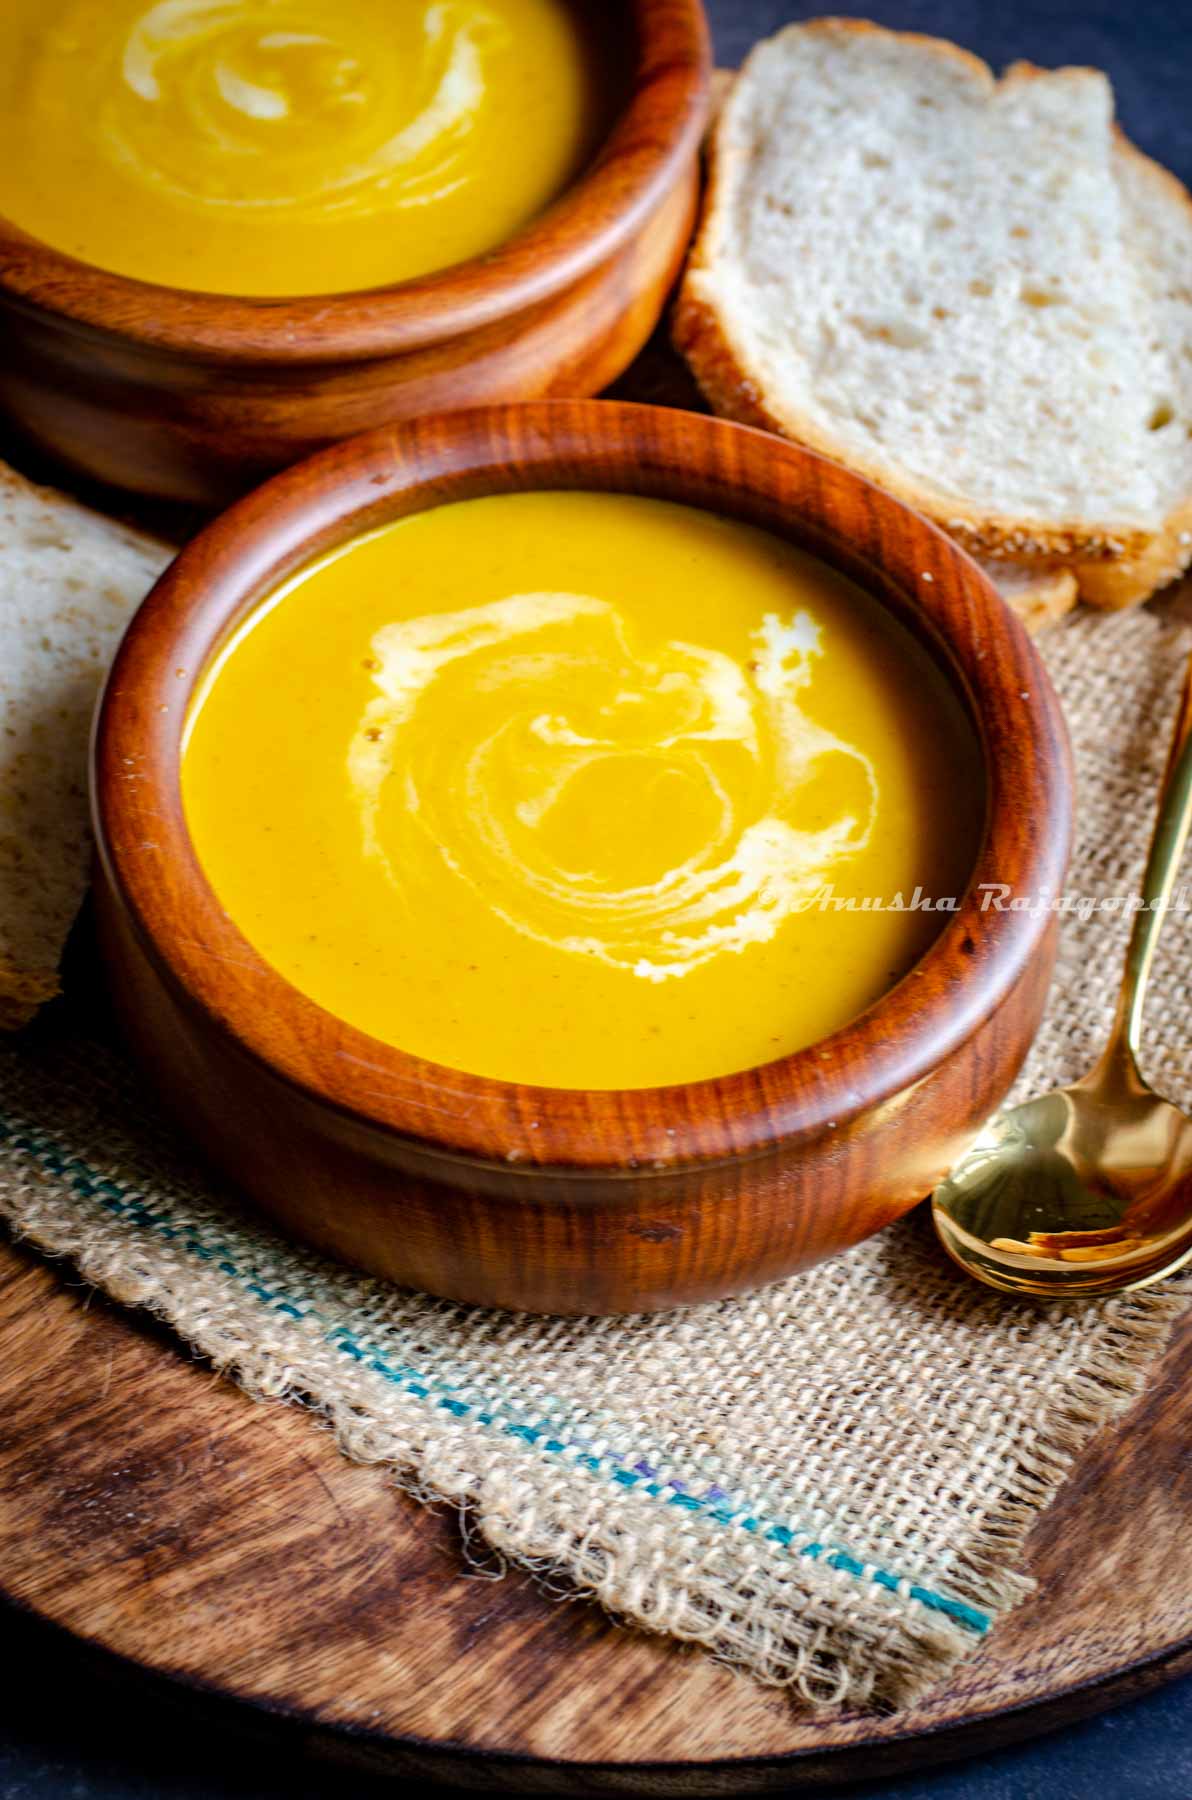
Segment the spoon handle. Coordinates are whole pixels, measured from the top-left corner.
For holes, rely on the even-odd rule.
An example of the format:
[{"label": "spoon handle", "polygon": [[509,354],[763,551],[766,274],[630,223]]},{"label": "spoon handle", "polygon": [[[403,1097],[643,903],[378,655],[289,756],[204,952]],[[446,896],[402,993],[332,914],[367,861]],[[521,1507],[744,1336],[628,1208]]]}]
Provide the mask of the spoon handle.
[{"label": "spoon handle", "polygon": [[1160,793],[1157,816],[1141,890],[1141,909],[1135,913],[1111,1038],[1094,1077],[1105,1077],[1117,1069],[1135,1077],[1145,991],[1155,951],[1192,821],[1192,662],[1190,658]]}]

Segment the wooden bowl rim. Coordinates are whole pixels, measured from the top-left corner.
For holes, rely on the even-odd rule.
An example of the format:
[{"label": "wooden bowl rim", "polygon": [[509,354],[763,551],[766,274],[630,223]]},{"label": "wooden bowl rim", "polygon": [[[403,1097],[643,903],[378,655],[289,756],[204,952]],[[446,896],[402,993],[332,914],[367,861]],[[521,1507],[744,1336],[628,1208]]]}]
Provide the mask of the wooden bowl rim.
[{"label": "wooden bowl rim", "polygon": [[402,283],[338,294],[285,297],[226,296],[149,283],[87,264],[38,240],[0,216],[0,289],[14,301],[70,320],[79,326],[175,355],[272,364],[357,360],[404,353],[470,333],[547,301],[614,257],[647,224],[695,157],[707,118],[711,67],[710,36],[700,0],[627,0],[639,51],[627,105],[586,170],[539,217],[486,255]]},{"label": "wooden bowl rim", "polygon": [[[98,853],[108,882],[159,975],[184,1010],[324,1108],[453,1160],[561,1171],[660,1173],[682,1164],[727,1162],[836,1130],[906,1091],[956,1050],[1010,994],[1047,936],[1047,913],[982,910],[978,884],[1007,881],[1016,893],[1058,892],[1066,869],[1071,830],[1071,762],[1060,706],[1036,650],[979,567],[946,535],[895,499],[832,462],[761,431],[669,409],[605,401],[541,401],[420,418],[343,442],[274,478],[215,520],[184,550],[136,613],[115,659],[97,714],[92,755],[92,800]],[[183,818],[178,768],[181,737],[196,681],[230,624],[311,557],[401,514],[458,497],[530,487],[621,488],[757,519],[758,506],[826,534],[842,557],[856,556],[857,530],[871,532],[872,566],[894,584],[943,648],[983,738],[988,791],[986,830],[967,891],[920,962],[869,1010],[826,1039],[751,1071],[655,1089],[599,1090],[541,1088],[462,1073],[390,1047],[329,1014],[267,965],[223,912],[197,862]]]}]

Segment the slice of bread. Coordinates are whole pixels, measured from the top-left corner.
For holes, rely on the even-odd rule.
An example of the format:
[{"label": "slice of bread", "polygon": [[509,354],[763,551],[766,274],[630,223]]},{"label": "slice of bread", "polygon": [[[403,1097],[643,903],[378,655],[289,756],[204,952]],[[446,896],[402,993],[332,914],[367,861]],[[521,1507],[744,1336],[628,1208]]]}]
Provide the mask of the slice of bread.
[{"label": "slice of bread", "polygon": [[1142,154],[1119,131],[1114,148],[1113,168],[1129,221],[1129,248],[1145,288],[1151,322],[1150,353],[1157,373],[1151,386],[1157,398],[1148,420],[1153,455],[1160,469],[1166,516],[1163,529],[1143,552],[1081,567],[1077,572],[1082,598],[1100,607],[1119,608],[1137,603],[1180,576],[1192,563],[1192,195],[1174,175]]},{"label": "slice of bread", "polygon": [[785,433],[854,467],[938,521],[977,554],[1031,561],[1093,562],[1154,556],[1172,510],[1171,469],[1150,428],[1171,386],[1167,354],[1156,356],[1151,289],[1126,246],[1131,231],[1112,125],[1112,97],[1105,78],[1091,69],[1044,73],[1020,64],[998,83],[985,63],[944,42],[831,18],[789,28],[754,50],[723,106],[712,140],[710,181],[703,219],[676,310],[675,337],[716,411]]},{"label": "slice of bread", "polygon": [[1033,567],[1006,562],[982,561],[983,571],[999,590],[1007,605],[1015,612],[1029,632],[1036,633],[1072,610],[1078,599],[1078,586],[1075,572],[1061,567]]},{"label": "slice of bread", "polygon": [[86,889],[90,851],[86,764],[90,721],[99,687],[128,618],[173,554],[168,546],[103,518],[54,491],[36,487],[0,464],[0,823],[0,1029],[19,1028],[58,990],[58,967],[65,940]]}]

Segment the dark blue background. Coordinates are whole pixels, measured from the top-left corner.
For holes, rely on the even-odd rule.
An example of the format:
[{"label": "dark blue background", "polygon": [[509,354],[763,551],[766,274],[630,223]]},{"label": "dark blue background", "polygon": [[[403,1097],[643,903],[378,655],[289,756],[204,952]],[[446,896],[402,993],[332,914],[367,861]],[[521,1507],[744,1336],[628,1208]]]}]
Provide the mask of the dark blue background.
[{"label": "dark blue background", "polygon": [[[266,1740],[223,1720],[198,1729],[168,1696],[130,1694],[58,1637],[24,1619],[0,1613],[0,1800],[323,1800],[373,1800],[402,1791],[401,1784],[374,1785],[312,1761],[283,1736]],[[902,4],[836,8],[898,27],[945,34],[998,65],[1021,57],[1047,65],[1079,61],[1107,69],[1113,78],[1121,120],[1136,142],[1192,184],[1192,0],[1012,0],[903,0]],[[1114,1712],[1030,1745],[916,1777],[832,1792],[926,1800],[1192,1800],[1192,1677]],[[736,64],[754,39],[796,18],[832,8],[791,6],[787,0],[707,0],[721,63]]]}]

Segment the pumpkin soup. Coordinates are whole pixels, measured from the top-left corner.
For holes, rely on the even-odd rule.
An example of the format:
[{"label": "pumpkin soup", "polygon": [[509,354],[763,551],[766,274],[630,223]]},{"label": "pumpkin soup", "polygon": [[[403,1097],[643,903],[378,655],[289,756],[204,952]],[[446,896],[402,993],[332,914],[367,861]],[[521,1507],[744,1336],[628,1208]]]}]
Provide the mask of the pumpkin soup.
[{"label": "pumpkin soup", "polygon": [[390,284],[480,255],[515,233],[562,191],[592,152],[607,105],[594,43],[566,0],[169,0],[4,0],[0,22],[0,213],[32,235],[95,266],[152,282],[245,296],[323,294]]},{"label": "pumpkin soup", "polygon": [[702,1078],[757,1065],[825,1036],[861,1012],[910,969],[939,929],[942,913],[910,905],[915,888],[937,901],[962,893],[981,832],[984,783],[974,734],[940,670],[884,608],[827,566],[769,534],[691,508],[643,498],[588,492],[533,492],[474,498],[411,516],[351,542],[293,577],[238,629],[204,677],[189,719],[181,780],[192,843],[222,906],[264,958],[323,1008],[393,1046],[468,1072],[557,1087],[636,1087]]}]

